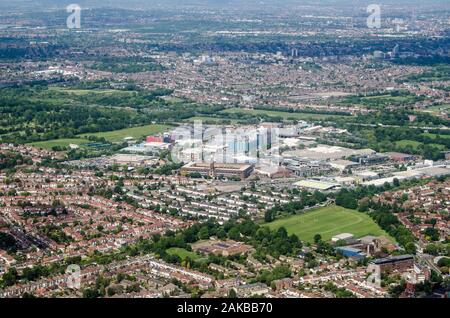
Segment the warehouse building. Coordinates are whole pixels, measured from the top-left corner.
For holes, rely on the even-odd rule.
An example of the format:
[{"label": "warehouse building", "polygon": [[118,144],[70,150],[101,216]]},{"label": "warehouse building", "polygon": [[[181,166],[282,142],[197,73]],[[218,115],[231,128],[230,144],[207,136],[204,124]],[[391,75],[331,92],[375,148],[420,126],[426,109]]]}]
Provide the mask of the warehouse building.
[{"label": "warehouse building", "polygon": [[298,187],[300,188],[313,191],[336,191],[341,187],[339,184],[313,180],[302,180],[294,184]]},{"label": "warehouse building", "polygon": [[342,246],[344,247],[338,247],[337,246],[336,251],[344,256],[351,258],[354,258],[358,260],[365,258],[366,256],[362,251],[362,250],[355,248],[347,246]]}]

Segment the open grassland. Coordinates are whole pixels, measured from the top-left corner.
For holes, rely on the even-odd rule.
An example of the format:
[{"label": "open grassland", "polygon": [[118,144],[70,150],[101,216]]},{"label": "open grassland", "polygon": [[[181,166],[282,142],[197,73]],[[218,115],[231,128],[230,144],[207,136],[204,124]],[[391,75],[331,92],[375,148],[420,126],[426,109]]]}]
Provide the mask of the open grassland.
[{"label": "open grassland", "polygon": [[66,93],[78,96],[83,96],[91,94],[96,94],[107,95],[111,96],[112,95],[131,96],[137,92],[131,91],[118,90],[110,89],[73,89],[57,87],[51,87],[50,86],[49,91]]},{"label": "open grassland", "polygon": [[166,250],[167,253],[171,255],[176,255],[180,257],[183,261],[186,257],[189,257],[191,260],[196,261],[201,260],[202,257],[199,255],[197,253],[186,250],[187,249],[173,247]]},{"label": "open grassland", "polygon": [[443,113],[449,113],[450,111],[450,104],[440,104],[442,105],[437,105],[430,107],[429,107],[422,111],[434,113],[436,114]]},{"label": "open grassland", "polygon": [[236,124],[242,121],[239,121],[241,120],[222,118],[211,117],[203,116],[196,116],[186,119],[185,121],[191,123],[195,121],[201,121],[206,123],[223,124],[228,124],[228,123],[232,124]]},{"label": "open grassland", "polygon": [[171,127],[167,125],[154,124],[148,125],[130,128],[107,132],[93,133],[83,134],[79,136],[81,138],[64,139],[60,139],[38,142],[28,144],[30,145],[41,148],[50,150],[54,147],[67,147],[71,144],[82,146],[91,142],[87,138],[90,136],[94,136],[99,138],[103,138],[102,137],[111,142],[119,142],[123,141],[127,137],[132,137],[136,139],[139,139],[146,136],[160,133],[166,131]]},{"label": "open grassland", "polygon": [[320,234],[323,240],[328,241],[335,235],[342,233],[352,233],[356,238],[368,235],[380,236],[384,236],[394,241],[391,237],[376,224],[367,214],[352,210],[336,206],[331,206],[327,207],[321,208],[306,213],[292,216],[276,220],[274,222],[263,224],[271,229],[276,229],[283,227],[287,230],[289,234],[295,234],[303,241],[314,242],[314,235]]},{"label": "open grassland", "polygon": [[427,98],[419,96],[405,92],[391,92],[393,93],[379,95],[367,96],[348,96],[338,101],[338,103],[344,105],[359,105],[359,106],[377,109],[383,109],[386,107],[399,106],[403,106],[412,105]]},{"label": "open grassland", "polygon": [[29,145],[40,148],[50,150],[54,147],[68,147],[70,144],[74,144],[80,146],[81,146],[90,142],[89,141],[85,139],[80,138],[78,139],[72,138],[74,139],[61,139],[45,141],[40,142],[30,143]]},{"label": "open grassland", "polygon": [[[402,140],[395,142],[396,145],[401,147],[405,147],[409,146],[413,148],[411,149],[417,150],[423,143],[417,141],[411,140]],[[433,143],[428,145],[431,146],[438,148],[442,150],[445,150],[445,145],[437,144]]]},{"label": "open grassland", "polygon": [[261,116],[280,117],[287,121],[291,119],[296,120],[329,120],[333,118],[344,118],[345,116],[336,115],[332,114],[319,114],[309,113],[291,112],[279,111],[265,110],[251,109],[235,108],[231,108],[223,111],[225,113],[242,114],[246,115]]},{"label": "open grassland", "polygon": [[171,127],[167,125],[154,124],[148,125],[124,129],[108,132],[92,133],[80,135],[80,137],[85,138],[89,136],[94,136],[100,138],[104,138],[111,142],[121,142],[124,138],[128,137],[132,137],[136,139],[139,139],[146,136],[161,133],[169,129]]},{"label": "open grassland", "polygon": [[441,134],[437,135],[439,134],[427,133],[423,133],[422,135],[426,137],[433,138],[439,138],[437,137],[443,138],[450,139],[450,134],[446,135],[448,134]]}]

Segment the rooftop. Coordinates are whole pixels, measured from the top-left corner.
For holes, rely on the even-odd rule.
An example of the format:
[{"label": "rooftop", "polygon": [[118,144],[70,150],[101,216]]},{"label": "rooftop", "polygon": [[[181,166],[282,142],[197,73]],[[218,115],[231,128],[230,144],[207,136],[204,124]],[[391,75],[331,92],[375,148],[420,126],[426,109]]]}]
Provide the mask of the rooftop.
[{"label": "rooftop", "polygon": [[381,264],[385,264],[387,263],[400,261],[413,259],[413,255],[399,255],[401,256],[396,256],[379,259],[374,260],[373,263],[378,265]]},{"label": "rooftop", "polygon": [[326,182],[313,180],[302,180],[294,184],[296,185],[296,186],[313,189],[322,190],[329,190],[339,186],[339,184]]}]

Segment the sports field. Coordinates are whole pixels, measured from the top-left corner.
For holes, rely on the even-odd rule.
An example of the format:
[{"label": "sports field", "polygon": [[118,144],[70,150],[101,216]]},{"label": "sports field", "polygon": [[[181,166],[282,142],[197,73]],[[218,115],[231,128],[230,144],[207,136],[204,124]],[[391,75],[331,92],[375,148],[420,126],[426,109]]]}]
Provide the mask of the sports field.
[{"label": "sports field", "polygon": [[323,240],[327,241],[331,239],[334,235],[342,233],[352,233],[356,238],[368,235],[381,236],[385,236],[394,241],[391,237],[376,224],[367,214],[352,210],[336,206],[329,206],[297,215],[292,216],[277,220],[271,223],[265,224],[272,229],[276,229],[283,227],[287,230],[289,234],[296,234],[302,241],[313,242],[314,235],[320,234]]},{"label": "sports field", "polygon": [[100,138],[104,137],[107,140],[111,142],[121,142],[124,138],[128,137],[132,137],[136,139],[142,138],[142,137],[163,132],[169,129],[171,127],[166,125],[152,124],[153,125],[148,125],[130,128],[119,130],[107,132],[93,133],[88,133],[79,136],[86,139],[89,136],[95,136]]},{"label": "sports field", "polygon": [[63,147],[67,147],[71,144],[74,144],[80,146],[89,143],[89,141],[85,139],[80,138],[78,139],[61,139],[45,141],[40,142],[30,143],[29,145],[40,148],[50,150],[54,147],[56,146]]}]

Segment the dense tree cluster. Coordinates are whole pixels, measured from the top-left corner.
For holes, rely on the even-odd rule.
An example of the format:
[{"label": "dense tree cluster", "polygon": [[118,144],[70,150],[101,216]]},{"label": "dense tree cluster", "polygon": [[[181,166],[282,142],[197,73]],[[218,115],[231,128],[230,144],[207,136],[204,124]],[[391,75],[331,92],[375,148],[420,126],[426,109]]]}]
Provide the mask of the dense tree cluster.
[{"label": "dense tree cluster", "polygon": [[416,253],[415,238],[411,232],[402,224],[394,213],[392,213],[392,207],[389,205],[387,205],[371,202],[369,215],[377,222],[380,227],[393,237],[394,237],[399,244],[405,249],[407,253],[414,254]]},{"label": "dense tree cluster", "polygon": [[314,193],[310,193],[306,191],[299,192],[297,189],[294,189],[295,194],[299,194],[302,199],[294,201],[282,205],[278,204],[273,207],[265,212],[265,222],[271,222],[275,219],[277,215],[282,214],[294,214],[308,207],[312,207],[316,205],[324,202],[327,200],[327,196],[319,191],[315,191]]},{"label": "dense tree cluster", "polygon": [[260,282],[267,284],[269,286],[271,285],[273,281],[281,279],[290,277],[292,273],[289,266],[285,265],[275,267],[273,270],[262,270],[258,276],[257,275],[257,280]]},{"label": "dense tree cluster", "polygon": [[0,232],[0,250],[5,250],[10,253],[13,253],[17,251],[18,250],[18,246],[17,242],[14,237],[9,234],[4,232]]},{"label": "dense tree cluster", "polygon": [[26,164],[28,165],[32,164],[32,162],[31,158],[24,158],[21,154],[12,152],[8,152],[4,153],[0,153],[0,171],[4,169],[10,169],[20,165]]},{"label": "dense tree cluster", "polygon": [[168,102],[160,97],[172,94],[172,90],[164,89],[159,89],[152,91],[146,91],[138,88],[131,83],[126,85],[123,89],[103,90],[109,87],[104,82],[98,81],[90,83],[74,83],[73,88],[89,90],[96,89],[96,91],[79,93],[57,87],[53,89],[45,85],[37,86],[25,86],[0,89],[0,142],[11,142],[24,143],[65,138],[73,138],[80,134],[92,133],[115,130],[157,122],[165,123],[183,120],[194,116],[214,113],[224,109],[220,106],[214,106],[200,105],[183,101],[177,102]]}]

